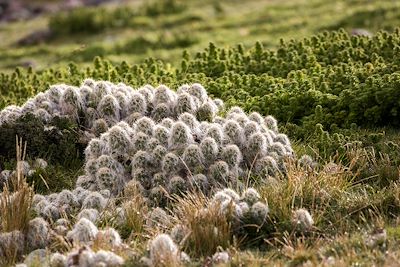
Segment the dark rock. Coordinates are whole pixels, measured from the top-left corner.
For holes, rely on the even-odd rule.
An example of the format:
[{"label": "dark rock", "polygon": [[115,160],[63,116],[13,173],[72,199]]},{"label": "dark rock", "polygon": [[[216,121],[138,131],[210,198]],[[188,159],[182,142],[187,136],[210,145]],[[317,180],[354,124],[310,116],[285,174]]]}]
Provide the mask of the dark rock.
[{"label": "dark rock", "polygon": [[17,65],[25,68],[33,67],[32,68],[36,67],[36,65],[35,61],[30,60],[26,60],[19,63],[21,64]]},{"label": "dark rock", "polygon": [[17,45],[22,46],[36,45],[40,43],[43,43],[49,40],[52,36],[52,32],[48,29],[44,30],[41,30],[33,32],[28,35],[17,41]]},{"label": "dark rock", "polygon": [[364,36],[371,37],[372,35],[372,33],[365,29],[352,29],[351,34],[351,35],[356,36]]}]

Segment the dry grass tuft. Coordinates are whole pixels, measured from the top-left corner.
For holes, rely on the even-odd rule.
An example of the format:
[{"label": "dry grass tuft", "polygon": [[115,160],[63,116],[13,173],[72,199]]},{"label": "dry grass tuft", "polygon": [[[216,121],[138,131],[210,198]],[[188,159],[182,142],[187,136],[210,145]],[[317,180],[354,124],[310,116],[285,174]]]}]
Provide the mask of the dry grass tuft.
[{"label": "dry grass tuft", "polygon": [[129,185],[125,188],[122,206],[124,214],[124,224],[119,226],[121,235],[123,238],[127,236],[131,246],[136,247],[140,246],[143,250],[144,244],[143,246],[144,240],[149,239],[149,234],[147,230],[146,225],[147,216],[150,210],[146,201],[146,200],[141,193],[139,188],[131,184],[127,184]]},{"label": "dry grass tuft", "polygon": [[[291,221],[291,216],[294,210],[304,208],[309,211],[314,221],[314,228],[306,234],[316,237],[322,234],[329,234],[325,231],[321,231],[320,227],[330,226],[333,232],[335,229],[344,227],[340,219],[340,214],[336,214],[337,210],[330,208],[341,198],[345,197],[352,186],[351,179],[352,181],[351,173],[343,165],[337,164],[329,163],[320,171],[305,169],[298,166],[294,162],[288,164],[287,173],[287,177],[279,180],[272,184],[267,184],[261,185],[258,189],[262,197],[267,200],[270,210],[270,219],[273,224],[276,237],[280,240],[286,232],[290,238],[295,239],[297,235]],[[276,240],[273,237],[271,241]]]},{"label": "dry grass tuft", "polygon": [[351,159],[349,163],[349,168],[357,179],[354,181],[360,183],[365,183],[374,184],[380,186],[380,187],[387,186],[390,182],[399,180],[400,174],[400,167],[393,163],[393,159],[391,159],[389,155],[381,152],[376,153],[374,147],[369,149],[351,149],[348,151],[346,156]]},{"label": "dry grass tuft", "polygon": [[182,245],[185,251],[194,256],[206,256],[211,255],[216,252],[219,248],[225,249],[229,247],[233,244],[232,226],[229,217],[221,213],[220,208],[216,205],[210,205],[209,199],[205,195],[200,192],[190,192],[183,196],[175,196],[176,203],[174,203],[173,212],[175,216],[176,224],[180,224],[188,229],[188,233],[182,241]]},{"label": "dry grass tuft", "polygon": [[257,267],[268,266],[272,266],[271,262],[274,260],[274,255],[271,253],[262,252],[258,251],[249,251],[251,250],[242,251],[233,248],[229,250],[229,254],[231,255],[231,260],[232,261],[227,264],[223,265],[216,265],[218,266],[241,267],[239,266]]},{"label": "dry grass tuft", "polygon": [[10,244],[5,247],[0,247],[0,254],[5,254],[4,259],[0,259],[0,264],[12,264],[20,255],[23,249],[23,244],[20,245],[16,237],[20,237],[27,229],[28,223],[31,217],[32,200],[34,195],[34,191],[32,187],[28,185],[22,173],[20,162],[25,159],[26,147],[26,142],[24,145],[21,139],[16,138],[17,164],[16,175],[13,175],[10,181],[5,184],[3,191],[0,195],[0,232],[6,235],[9,234],[11,238]]},{"label": "dry grass tuft", "polygon": [[11,179],[5,186],[3,192],[0,196],[0,208],[1,230],[3,232],[9,232],[16,230],[25,231],[30,218],[31,205],[34,194],[33,188],[27,184],[25,178],[22,174],[22,171],[19,162],[25,159],[26,147],[26,142],[23,146],[22,140],[17,139],[16,147],[17,151],[17,164],[16,175],[13,175]]}]

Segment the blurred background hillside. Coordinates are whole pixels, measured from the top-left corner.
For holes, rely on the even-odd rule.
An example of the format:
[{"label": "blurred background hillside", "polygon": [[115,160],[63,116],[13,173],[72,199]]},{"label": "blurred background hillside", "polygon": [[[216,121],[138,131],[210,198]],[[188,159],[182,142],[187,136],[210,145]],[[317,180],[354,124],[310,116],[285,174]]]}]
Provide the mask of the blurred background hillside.
[{"label": "blurred background hillside", "polygon": [[400,2],[389,0],[376,1],[356,0],[327,1],[321,0],[248,0],[244,1],[234,0],[114,0],[69,0],[65,1],[47,0],[0,0],[0,71],[8,72],[19,66],[40,69],[62,65],[72,61],[83,66],[90,64],[95,56],[101,56],[114,62],[141,63],[145,58],[152,57],[177,65],[184,49],[194,53],[204,50],[210,41],[219,46],[234,46],[241,42],[247,48],[259,40],[266,48],[274,48],[282,39],[303,38],[322,31],[343,28],[351,34],[373,35],[379,29],[392,30],[400,21]]}]

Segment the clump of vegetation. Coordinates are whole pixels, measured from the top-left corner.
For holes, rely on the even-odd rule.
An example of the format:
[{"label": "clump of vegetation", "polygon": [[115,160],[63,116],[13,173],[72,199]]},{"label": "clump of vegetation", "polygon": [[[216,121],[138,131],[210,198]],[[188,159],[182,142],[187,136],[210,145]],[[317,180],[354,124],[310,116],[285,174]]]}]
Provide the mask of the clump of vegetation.
[{"label": "clump of vegetation", "polygon": [[[125,121],[116,124],[98,138],[92,139],[85,151],[86,155],[85,175],[78,180],[78,185],[91,190],[110,189],[114,196],[122,191],[127,180],[133,179],[140,183],[143,189],[143,194],[159,205],[165,203],[166,197],[165,193],[176,194],[191,188],[202,189],[205,194],[217,185],[225,186],[229,185],[241,187],[240,177],[244,177],[250,173],[255,176],[285,174],[284,158],[294,156],[288,137],[278,132],[275,119],[270,116],[264,119],[260,114],[254,112],[248,116],[238,107],[228,110],[226,118],[217,117],[218,105],[224,105],[209,99],[204,88],[198,84],[180,87],[176,93],[164,86],[153,89],[146,87],[134,92],[130,102],[130,107],[134,112],[125,116]],[[118,109],[111,112],[115,121],[124,118],[118,115]],[[160,191],[160,187],[166,188],[166,192]],[[250,139],[245,139],[246,134]]]},{"label": "clump of vegetation", "polygon": [[[23,173],[22,164],[17,165],[16,173],[5,185],[3,189],[0,193],[0,247],[0,264],[5,265],[14,263],[25,253],[25,235],[33,232],[30,221],[31,217],[32,201],[34,193],[33,188],[26,183]],[[26,145],[17,136],[16,149],[16,158],[18,163],[20,163],[24,160],[26,151]]]},{"label": "clump of vegetation", "polygon": [[53,34],[60,36],[65,35],[69,35],[78,33],[81,34],[93,34],[98,33],[107,29],[129,26],[129,23],[136,14],[134,10],[125,7],[117,8],[111,12],[106,9],[101,7],[99,8],[87,7],[89,8],[81,8],[62,13],[58,13],[52,16],[49,22],[49,27]]},{"label": "clump of vegetation", "polygon": [[191,193],[177,198],[173,212],[176,217],[176,224],[171,230],[171,235],[174,240],[184,247],[187,252],[196,257],[200,256],[211,255],[217,252],[219,248],[227,249],[236,242],[240,242],[239,245],[243,245],[248,236],[257,229],[259,236],[266,237],[272,233],[267,231],[271,228],[269,218],[269,209],[268,204],[263,201],[259,193],[253,188],[246,189],[241,196],[229,187],[216,192],[210,200],[201,193]]},{"label": "clump of vegetation", "polygon": [[160,15],[164,15],[180,13],[184,11],[186,8],[186,4],[185,6],[184,1],[178,0],[164,0],[160,1],[148,1],[151,3],[148,3],[143,6],[144,12],[144,14],[151,17],[155,17]]},{"label": "clump of vegetation", "polygon": [[[81,142],[77,124],[66,118],[56,116],[47,122],[37,115],[29,112],[21,116],[14,121],[2,123],[0,127],[0,133],[2,136],[0,143],[0,154],[3,159],[8,159],[15,158],[15,153],[12,149],[15,145],[15,135],[20,136],[29,143],[28,152],[31,157],[43,157],[49,159],[53,163],[65,163],[72,167],[77,158],[83,161],[83,151],[86,146],[84,142]],[[47,112],[46,116],[50,116]]]},{"label": "clump of vegetation", "polygon": [[[135,90],[125,85],[87,79],[80,88],[63,85],[57,85],[29,100],[21,107],[14,106],[1,110],[1,126],[15,127],[29,113],[39,123],[40,128],[49,127],[55,118],[63,118],[82,130],[79,134],[87,137],[90,141],[85,151],[85,175],[79,176],[74,190],[64,189],[60,192],[46,195],[35,194],[29,202],[32,210],[27,211],[26,216],[37,216],[28,222],[26,236],[23,228],[19,229],[23,235],[22,239],[27,241],[28,247],[17,249],[18,254],[12,259],[16,261],[25,250],[30,251],[43,248],[58,240],[62,243],[83,244],[98,248],[120,247],[123,243],[119,234],[114,228],[101,229],[101,217],[123,231],[133,227],[140,232],[136,236],[124,231],[124,237],[141,240],[149,227],[168,229],[165,225],[169,215],[158,206],[167,206],[169,196],[179,195],[190,190],[208,195],[221,186],[243,187],[239,178],[251,174],[260,178],[286,173],[284,159],[293,157],[293,152],[287,136],[279,133],[276,120],[270,116],[264,118],[255,111],[247,116],[239,106],[226,111],[221,100],[209,98],[205,89],[200,84],[184,85],[175,92],[162,85],[156,88],[146,86]],[[259,201],[259,194],[253,189],[247,189],[241,202],[234,190],[226,189],[217,193],[205,211],[205,220],[210,217],[225,221],[224,232],[225,247],[230,244],[237,227],[246,218],[256,224],[263,225],[269,212],[268,206]],[[171,255],[165,255],[156,249],[155,240],[154,249],[150,251],[150,263],[156,265],[166,257],[177,264],[189,261],[187,254],[172,255],[179,251],[174,248]],[[197,233],[191,237],[196,246],[194,253],[200,255],[216,252],[218,241],[206,251],[201,252],[198,239],[201,234],[199,228]],[[88,249],[56,259],[63,262],[71,257],[97,258]],[[30,176],[35,174],[28,161],[18,160],[17,165],[22,174]],[[32,165],[46,170],[48,163],[38,158]],[[124,260],[117,255],[109,255],[119,266]],[[126,198],[133,197],[138,203],[128,199],[121,201],[117,198],[123,191]],[[180,217],[186,223],[185,227],[194,227],[193,221]],[[145,209],[148,204],[158,207],[150,211]],[[206,236],[215,233],[211,224]],[[12,180],[15,175],[11,174],[6,180]],[[3,196],[7,196],[7,184]],[[143,212],[144,216],[138,216],[137,212]],[[217,116],[224,111],[225,117]],[[245,135],[251,136],[247,142]],[[180,233],[177,229],[174,236]]]},{"label": "clump of vegetation", "polygon": [[211,43],[208,49],[192,58],[186,53],[180,68],[175,71],[155,60],[148,60],[145,64],[130,66],[125,63],[114,65],[108,62],[97,59],[94,67],[87,70],[79,70],[76,65],[71,65],[69,72],[61,71],[53,75],[54,69],[39,74],[26,72],[19,70],[12,75],[0,77],[2,88],[19,88],[13,93],[26,98],[29,91],[25,86],[32,86],[31,79],[35,88],[47,89],[47,84],[56,80],[74,84],[87,76],[114,81],[125,81],[135,86],[141,86],[147,82],[162,83],[174,87],[181,83],[201,82],[213,96],[222,98],[230,106],[239,105],[247,111],[251,110],[275,116],[278,120],[303,125],[321,123],[326,127],[335,126],[349,128],[352,123],[362,126],[374,125],[385,126],[396,126],[396,87],[398,83],[398,66],[395,62],[398,54],[394,48],[399,38],[399,29],[391,33],[381,32],[372,37],[360,36],[351,36],[343,31],[324,33],[298,41],[282,42],[276,51],[265,50],[260,42],[247,51],[241,46],[222,50]]},{"label": "clump of vegetation", "polygon": [[57,36],[79,34],[95,34],[109,29],[124,28],[134,26],[137,24],[135,18],[144,16],[155,17],[162,15],[176,14],[185,11],[185,5],[183,1],[173,0],[163,0],[161,1],[155,1],[147,2],[136,9],[129,7],[117,7],[111,10],[103,7],[88,7],[73,9],[69,11],[55,14],[49,19],[49,27],[53,35]]},{"label": "clump of vegetation", "polygon": [[[398,215],[400,211],[398,116],[397,92],[399,73],[398,61],[399,29],[395,29],[398,4],[388,1],[380,3],[306,1],[307,3],[256,1],[186,1],[167,0],[147,2],[137,8],[109,6],[78,9],[50,18],[56,49],[47,45],[13,48],[9,47],[1,53],[2,67],[8,69],[26,56],[43,61],[72,62],[67,67],[21,68],[0,75],[0,208],[0,265],[11,265],[23,261],[28,266],[58,266],[75,265],[96,266],[279,265],[297,266],[302,265],[398,265],[399,238]],[[16,134],[28,141],[26,159],[22,160],[14,150]],[[4,26],[5,32],[18,32],[19,24]],[[318,32],[327,28],[335,30],[340,26],[352,34],[343,31]],[[109,59],[95,58],[93,64],[84,64],[98,54]],[[278,34],[284,38],[296,36],[297,40],[279,41]],[[70,55],[77,41],[84,44]],[[205,51],[193,52],[210,41]],[[167,61],[150,58],[143,59],[152,54]],[[335,18],[326,13],[335,9]],[[180,48],[187,48],[180,57]],[[126,61],[116,64],[123,56]]]}]

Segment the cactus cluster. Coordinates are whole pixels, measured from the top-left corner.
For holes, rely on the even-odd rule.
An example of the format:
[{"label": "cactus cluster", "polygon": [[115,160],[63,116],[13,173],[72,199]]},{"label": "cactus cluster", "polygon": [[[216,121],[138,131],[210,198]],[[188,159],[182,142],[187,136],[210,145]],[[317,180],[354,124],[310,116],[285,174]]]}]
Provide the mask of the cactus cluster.
[{"label": "cactus cluster", "polygon": [[[56,221],[62,217],[74,211],[78,211],[82,209],[78,216],[87,218],[91,220],[96,220],[98,216],[98,212],[102,212],[109,202],[110,192],[106,189],[99,192],[95,192],[84,189],[80,187],[77,187],[72,191],[65,189],[58,193],[54,193],[44,196],[45,195],[36,194],[33,198],[32,206],[37,215],[41,216],[49,221]],[[84,215],[83,212],[88,213],[95,213],[95,215]]]},{"label": "cactus cluster", "polygon": [[[273,176],[285,172],[284,158],[293,156],[293,151],[287,136],[278,132],[276,120],[270,116],[264,118],[259,114],[254,112],[247,116],[241,108],[234,107],[227,111],[227,117],[217,117],[218,105],[209,99],[202,85],[181,86],[176,93],[164,86],[153,89],[145,87],[134,93],[142,106],[153,107],[153,113],[145,112],[137,115],[137,110],[124,121],[118,122],[104,133],[90,141],[85,151],[85,175],[78,178],[77,185],[89,190],[110,189],[111,195],[118,195],[124,188],[126,183],[132,179],[140,183],[145,195],[158,204],[162,203],[163,194],[167,192],[171,194],[181,192],[191,188],[199,188],[207,193],[208,188],[217,186],[240,185],[239,178],[251,172],[252,175]],[[211,108],[207,120],[199,120],[197,110],[206,104]],[[169,112],[153,116],[160,105],[168,107]]]},{"label": "cactus cluster", "polygon": [[[154,88],[148,85],[135,90],[124,84],[113,84],[109,82],[86,79],[80,87],[57,85],[29,100],[21,107],[11,106],[0,112],[0,124],[11,121],[27,113],[34,113],[45,121],[54,116],[63,116],[75,121],[83,129],[87,129],[85,135],[90,141],[85,150],[85,175],[78,178],[77,186],[93,191],[108,189],[112,195],[117,195],[122,191],[126,182],[135,179],[142,185],[147,195],[158,200],[163,197],[159,187],[166,188],[169,193],[177,193],[194,186],[205,191],[216,185],[234,185],[238,183],[238,178],[250,171],[257,175],[274,175],[285,170],[283,159],[293,154],[288,138],[278,132],[276,120],[270,116],[264,118],[259,114],[254,112],[247,116],[240,107],[235,107],[229,110],[226,117],[217,116],[223,105],[222,101],[209,98],[205,89],[199,84],[183,85],[175,92],[163,85]],[[53,205],[47,205],[46,216],[59,217]],[[20,168],[29,173],[29,168],[27,164]],[[9,175],[3,172],[2,176]]]},{"label": "cactus cluster", "polygon": [[[95,242],[110,249],[115,249],[122,246],[122,241],[118,232],[112,228],[107,228],[103,230],[99,230],[93,223],[85,218],[82,218],[78,220],[70,231],[64,235],[66,239],[76,245],[87,245],[76,251],[72,251],[66,256],[59,253],[55,253],[47,257],[47,255],[42,255],[45,263],[51,266],[76,266],[96,266],[100,266],[97,264],[106,264],[103,266],[120,266],[124,261],[121,257],[109,251],[104,250],[100,250],[95,253],[86,246],[91,245]],[[29,258],[33,258],[46,247],[49,243],[52,231],[50,224],[40,217],[36,217],[29,222],[27,231],[25,235],[19,231],[0,234],[0,256],[6,257],[5,251],[11,249],[20,255],[23,251],[27,252],[32,251],[24,262],[27,263]],[[68,224],[68,221],[64,219],[59,219],[54,224],[55,227]],[[72,262],[78,258],[79,262]],[[86,252],[81,255],[85,249]]]},{"label": "cactus cluster", "polygon": [[[23,253],[25,249],[25,237],[23,232],[18,230],[15,230],[11,232],[0,232],[0,259],[6,259],[7,257],[14,256],[21,256]],[[12,254],[11,256],[10,254],[10,250]]]},{"label": "cactus cluster", "polygon": [[267,203],[263,202],[258,192],[253,188],[248,188],[243,192],[241,196],[236,192],[229,188],[225,188],[215,193],[210,203],[211,207],[219,209],[221,213],[232,218],[239,228],[245,224],[251,224],[261,226],[266,223],[266,220],[269,212],[269,208]]},{"label": "cactus cluster", "polygon": [[102,250],[94,251],[88,247],[84,246],[65,255],[58,253],[54,253],[50,256],[49,265],[50,267],[73,266],[85,266],[89,267],[102,266],[106,266],[113,267],[122,266],[125,262],[123,258],[110,251]]},{"label": "cactus cluster", "polygon": [[157,88],[147,85],[136,90],[122,83],[116,84],[106,81],[96,81],[86,78],[80,87],[72,86],[63,84],[53,85],[47,90],[26,101],[22,106],[11,105],[0,111],[0,126],[5,123],[11,123],[27,113],[32,113],[47,123],[54,117],[67,117],[76,122],[81,128],[88,129],[90,134],[98,136],[109,128],[122,120],[132,123],[142,116],[148,116],[158,122],[165,118],[177,118],[181,113],[188,112],[195,114],[200,118],[209,118],[219,111],[219,107],[213,100],[209,99],[205,90],[200,84],[186,85],[179,88],[177,94],[162,84]]},{"label": "cactus cluster", "polygon": [[142,258],[141,261],[145,266],[182,266],[183,263],[190,264],[190,257],[186,253],[181,251],[172,239],[168,234],[159,234],[152,239],[149,243],[149,247],[150,253],[149,258],[145,257]]},{"label": "cactus cluster", "polygon": [[[40,158],[36,158],[35,160],[30,163],[27,161],[20,161],[16,164],[18,164],[17,168],[20,170],[22,175],[29,177],[33,175],[39,170],[43,170],[47,168],[48,164],[44,159]],[[12,177],[17,175],[17,173],[14,169],[14,171],[8,170],[7,169],[0,172],[0,189],[3,188],[4,184],[6,184]]]},{"label": "cactus cluster", "polygon": [[[155,208],[147,216],[146,227],[166,228],[170,216],[161,208],[166,204],[168,194],[179,194],[190,189],[199,190],[208,195],[214,193],[216,189],[231,186],[243,188],[240,178],[248,175],[275,176],[286,171],[284,163],[285,158],[294,156],[288,137],[278,132],[276,120],[270,116],[265,118],[255,112],[248,115],[239,107],[228,109],[224,117],[220,116],[224,103],[219,100],[211,100],[203,87],[199,84],[181,86],[176,92],[162,85],[156,88],[146,86],[135,90],[123,84],[116,85],[101,81],[97,82],[87,79],[80,88],[64,85],[54,86],[30,100],[21,107],[2,111],[0,124],[12,120],[29,112],[33,112],[46,122],[54,116],[65,116],[74,121],[84,129],[88,129],[86,134],[90,141],[85,150],[84,175],[79,176],[74,189],[46,195],[35,194],[31,206],[37,217],[29,222],[27,233],[23,238],[32,250],[44,248],[50,241],[50,237],[56,234],[77,245],[92,245],[97,241],[110,247],[122,246],[121,238],[116,230],[111,228],[103,230],[97,228],[100,217],[111,213],[107,207],[114,207],[120,217],[124,220],[123,208],[114,206],[119,202],[115,198],[121,194],[128,184],[134,185]],[[232,189],[224,189],[214,194],[211,204],[217,205],[224,215],[232,210],[236,224],[244,221],[263,226],[270,210],[254,189],[249,188],[240,196]],[[150,243],[149,265],[157,264],[165,258],[172,259],[178,264],[189,260],[188,256],[180,251],[169,235],[160,235]],[[100,261],[108,266],[118,265],[123,261],[119,256],[103,251],[93,252],[88,249],[67,255],[55,254],[50,258],[55,266],[69,265],[72,259],[78,258],[88,266]],[[32,164],[22,161],[18,167],[28,176],[37,168],[42,169],[48,167],[44,160],[38,159]],[[176,228],[171,235],[180,240],[185,229]],[[3,171],[0,176],[6,181],[13,172]],[[2,114],[10,111],[14,112],[12,116]],[[115,263],[107,263],[108,258]]]},{"label": "cactus cluster", "polygon": [[88,219],[83,217],[78,220],[73,227],[73,229],[66,234],[66,238],[72,242],[79,244],[89,244],[95,240],[100,241],[103,245],[107,245],[112,248],[119,247],[122,243],[121,238],[119,234],[116,230],[112,228],[108,228],[103,230],[99,230],[93,222]]}]

